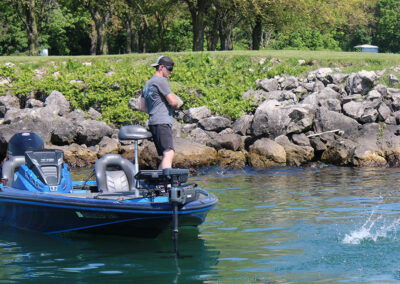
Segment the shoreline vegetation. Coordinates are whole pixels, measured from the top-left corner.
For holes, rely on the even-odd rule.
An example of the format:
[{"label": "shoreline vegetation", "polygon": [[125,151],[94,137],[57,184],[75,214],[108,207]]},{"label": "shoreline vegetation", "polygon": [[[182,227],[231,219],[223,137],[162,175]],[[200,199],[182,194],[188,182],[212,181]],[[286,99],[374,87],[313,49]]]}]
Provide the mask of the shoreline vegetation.
[{"label": "shoreline vegetation", "polygon": [[[287,165],[296,166],[323,163],[344,166],[400,166],[400,99],[400,54],[374,54],[347,52],[272,50],[267,51],[199,52],[165,53],[174,59],[176,67],[170,80],[172,89],[185,103],[182,111],[175,121],[176,155],[174,167],[197,168],[203,166],[219,165],[228,168],[239,168],[248,165],[257,168]],[[154,73],[150,65],[160,54],[131,54],[129,55],[40,57],[0,57],[0,161],[5,160],[7,143],[13,134],[24,131],[36,132],[45,140],[47,148],[58,148],[64,150],[66,162],[73,167],[91,167],[97,158],[107,153],[119,153],[131,159],[133,154],[133,144],[122,144],[116,139],[119,126],[129,124],[145,124],[147,116],[133,109],[134,101],[139,97],[143,83]],[[155,168],[159,160],[151,141],[144,141],[140,148],[140,162],[143,167]]]}]

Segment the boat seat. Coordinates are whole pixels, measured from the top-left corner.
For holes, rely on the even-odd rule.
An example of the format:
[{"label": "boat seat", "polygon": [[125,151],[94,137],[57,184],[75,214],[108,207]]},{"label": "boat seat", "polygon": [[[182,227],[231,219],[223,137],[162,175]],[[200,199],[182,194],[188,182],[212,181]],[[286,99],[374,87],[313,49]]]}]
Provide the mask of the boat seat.
[{"label": "boat seat", "polygon": [[62,176],[63,154],[64,154],[62,150],[54,149],[42,149],[44,150],[25,151],[25,162],[28,168],[33,171],[38,178],[45,184],[51,186],[56,186],[60,184]]},{"label": "boat seat", "polygon": [[128,160],[124,158],[117,154],[107,154],[96,161],[95,166],[96,182],[97,180],[98,190],[101,192],[121,192],[130,191],[135,192],[136,196],[139,196],[139,193],[135,187],[134,176],[134,165]]},{"label": "boat seat", "polygon": [[4,163],[2,167],[2,179],[6,181],[5,185],[10,187],[13,185],[14,179],[14,175],[15,173],[21,165],[25,163],[25,157],[23,156],[11,156],[10,159],[5,162]]},{"label": "boat seat", "polygon": [[118,136],[119,140],[136,140],[134,141],[141,140],[151,138],[152,136],[151,132],[147,131],[143,126],[137,125],[125,125],[127,126],[123,126],[120,128]]}]

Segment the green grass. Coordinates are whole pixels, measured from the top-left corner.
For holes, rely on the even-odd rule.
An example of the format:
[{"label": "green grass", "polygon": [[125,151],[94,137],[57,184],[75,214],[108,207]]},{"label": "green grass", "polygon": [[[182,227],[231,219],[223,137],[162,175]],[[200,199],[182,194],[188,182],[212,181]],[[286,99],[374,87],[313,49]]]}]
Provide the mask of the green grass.
[{"label": "green grass", "polygon": [[[165,53],[173,58],[176,63],[170,80],[172,90],[183,99],[185,108],[206,105],[215,113],[222,114],[235,119],[246,113],[252,113],[256,107],[241,97],[246,90],[254,88],[256,79],[284,75],[306,76],[308,72],[321,67],[339,68],[340,72],[349,73],[363,70],[380,70],[400,65],[400,54],[380,54],[347,52],[276,50],[261,51],[199,52]],[[155,71],[149,66],[161,54],[130,54],[128,55],[56,57],[0,57],[0,77],[11,77],[13,87],[10,92],[19,97],[27,96],[32,93],[39,97],[45,97],[53,90],[61,91],[70,101],[73,108],[79,108],[85,111],[94,106],[101,109],[103,115],[102,119],[108,123],[121,124],[142,122],[146,121],[146,115],[128,109],[129,98],[138,96],[144,83]],[[35,68],[44,71],[44,77],[39,80],[35,78]],[[6,94],[8,87],[0,87],[0,95]],[[12,69],[4,65],[7,61],[16,64]],[[83,81],[83,85],[71,84],[71,80]],[[104,74],[112,70],[116,73],[109,77]],[[299,59],[303,59],[306,63],[302,65],[297,64]],[[93,66],[84,66],[82,62],[91,62]],[[60,73],[57,78],[53,77],[54,72]],[[386,83],[386,75],[381,82]]]}]

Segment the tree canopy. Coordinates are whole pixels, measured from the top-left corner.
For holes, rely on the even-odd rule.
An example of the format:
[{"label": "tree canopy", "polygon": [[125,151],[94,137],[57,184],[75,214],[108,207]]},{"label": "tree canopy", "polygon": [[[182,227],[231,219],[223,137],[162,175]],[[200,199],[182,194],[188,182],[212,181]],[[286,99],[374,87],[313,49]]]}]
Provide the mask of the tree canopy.
[{"label": "tree canopy", "polygon": [[118,54],[136,52],[189,51],[247,49],[309,49],[352,50],[354,45],[363,44],[377,44],[382,52],[400,52],[400,33],[397,28],[400,22],[400,0],[152,0],[5,0],[0,3],[0,55],[10,55],[23,54],[36,55],[44,48],[48,48],[50,55]]}]

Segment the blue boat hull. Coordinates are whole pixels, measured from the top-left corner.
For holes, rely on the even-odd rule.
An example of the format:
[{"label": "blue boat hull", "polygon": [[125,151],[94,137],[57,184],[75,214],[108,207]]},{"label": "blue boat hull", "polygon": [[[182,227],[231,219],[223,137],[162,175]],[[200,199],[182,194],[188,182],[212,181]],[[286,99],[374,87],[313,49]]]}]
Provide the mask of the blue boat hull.
[{"label": "blue boat hull", "polygon": [[[74,197],[45,193],[34,193],[7,187],[3,187],[0,193],[0,223],[21,229],[41,232],[47,234],[54,234],[77,231],[86,233],[107,234],[113,234],[144,237],[155,237],[163,231],[168,229],[171,225],[172,219],[172,208],[167,197],[139,198],[122,200],[105,200],[83,197]],[[197,226],[204,221],[209,210],[215,206],[217,199],[211,194],[201,200],[188,203],[179,208],[179,226]]]}]

